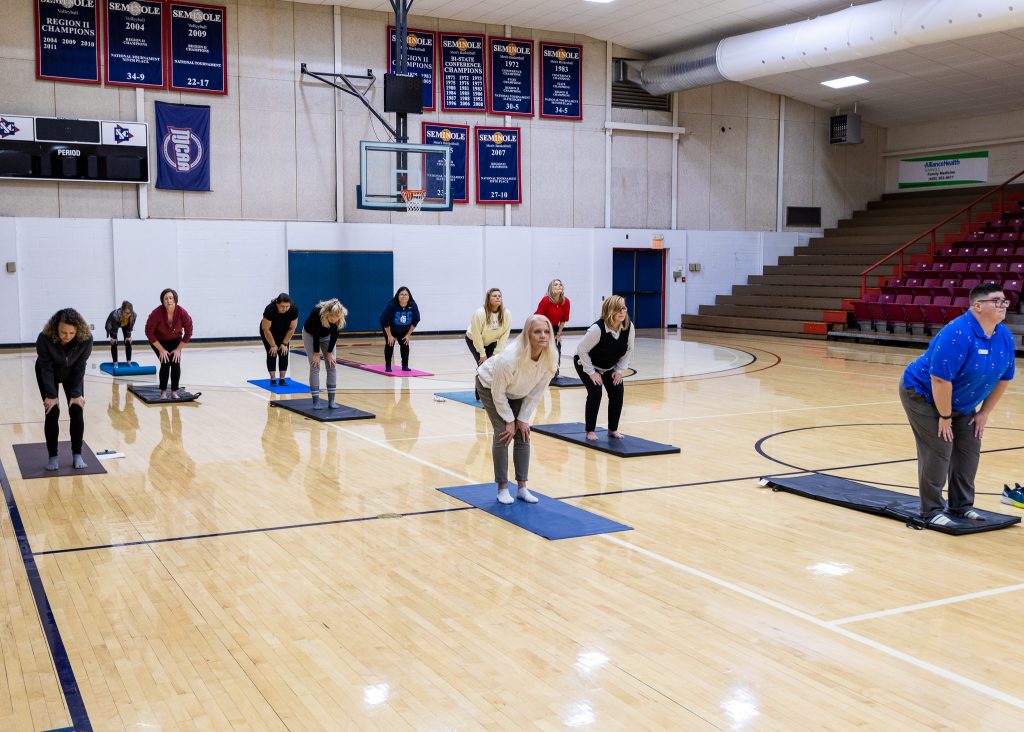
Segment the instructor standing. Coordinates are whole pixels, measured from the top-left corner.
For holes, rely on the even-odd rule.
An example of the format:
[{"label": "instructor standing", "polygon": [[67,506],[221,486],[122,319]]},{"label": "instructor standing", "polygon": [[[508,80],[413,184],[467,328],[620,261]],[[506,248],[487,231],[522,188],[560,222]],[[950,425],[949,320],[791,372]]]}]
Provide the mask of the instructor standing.
[{"label": "instructor standing", "polygon": [[[926,352],[906,367],[900,386],[900,397],[915,437],[918,459],[918,474],[922,518],[932,525],[944,526],[955,524],[961,519],[979,520],[983,516],[974,509],[975,481],[985,425],[1015,372],[1013,335],[1003,323],[1009,302],[999,284],[982,284],[970,291],[968,311],[945,326],[931,341]],[[948,476],[948,507],[941,495]]]}]

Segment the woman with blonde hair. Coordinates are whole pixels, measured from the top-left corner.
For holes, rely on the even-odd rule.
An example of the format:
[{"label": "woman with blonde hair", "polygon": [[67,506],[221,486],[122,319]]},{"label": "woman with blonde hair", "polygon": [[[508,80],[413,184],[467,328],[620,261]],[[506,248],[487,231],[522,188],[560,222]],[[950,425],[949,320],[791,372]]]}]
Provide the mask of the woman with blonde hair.
[{"label": "woman with blonde hair", "polygon": [[634,330],[631,326],[625,302],[621,296],[613,295],[604,300],[601,311],[601,318],[589,327],[578,346],[574,361],[574,366],[587,391],[585,412],[586,440],[597,441],[596,424],[602,397],[602,385],[608,393],[608,429],[610,438],[621,439],[624,435],[617,430],[624,397],[623,375],[629,364],[634,344]]},{"label": "woman with blonde hair", "polygon": [[37,359],[35,365],[37,383],[44,406],[44,432],[48,453],[47,471],[58,471],[59,399],[59,388],[63,386],[70,417],[70,437],[74,468],[83,469],[87,467],[81,455],[84,435],[84,376],[88,359],[92,351],[93,341],[88,324],[78,312],[70,307],[56,312],[45,325],[36,342]]},{"label": "woman with blonde hair", "polygon": [[[554,336],[559,358],[559,365],[561,361],[562,337],[563,328],[569,319],[570,311],[570,300],[565,296],[563,283],[560,279],[556,278],[549,283],[546,294],[541,300],[537,307],[536,314],[543,315],[548,318],[555,330]],[[556,369],[555,377],[559,377],[559,370]]]},{"label": "woman with blonde hair", "polygon": [[105,322],[105,330],[110,342],[112,363],[118,364],[118,352],[117,341],[118,329],[122,332],[124,338],[126,358],[126,362],[132,362],[132,332],[136,323],[137,315],[131,302],[124,300],[119,308],[112,310]]},{"label": "woman with blonde hair", "polygon": [[530,424],[542,395],[557,368],[558,355],[554,345],[553,330],[550,322],[545,316],[533,314],[527,319],[522,331],[509,347],[493,358],[485,360],[478,370],[476,380],[476,390],[494,429],[492,444],[492,455],[498,502],[509,505],[515,500],[508,491],[508,444],[514,442],[513,457],[518,499],[535,504],[538,500],[527,488],[530,453]]},{"label": "woman with blonde hair", "polygon": [[509,335],[511,323],[511,312],[504,307],[501,290],[497,288],[490,288],[485,295],[484,305],[475,312],[465,335],[466,343],[478,366],[482,365],[487,359],[503,351]]},{"label": "woman with blonde hair", "polygon": [[308,358],[310,370],[310,386],[313,402],[313,409],[323,409],[320,399],[320,387],[319,383],[321,352],[327,366],[327,408],[334,409],[341,408],[335,402],[336,379],[336,361],[334,352],[339,330],[344,328],[348,310],[335,298],[316,303],[303,325],[302,342]]}]

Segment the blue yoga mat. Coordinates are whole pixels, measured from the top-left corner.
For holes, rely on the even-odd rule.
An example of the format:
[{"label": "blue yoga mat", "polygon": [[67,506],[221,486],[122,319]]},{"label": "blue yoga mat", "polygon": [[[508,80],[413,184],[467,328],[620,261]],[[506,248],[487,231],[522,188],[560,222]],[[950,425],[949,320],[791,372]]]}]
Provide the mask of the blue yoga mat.
[{"label": "blue yoga mat", "polygon": [[436,393],[435,396],[483,409],[482,403],[475,398],[473,391],[458,391],[456,392],[444,392]]},{"label": "blue yoga mat", "polygon": [[308,386],[295,381],[291,379],[287,379],[287,384],[284,386],[270,386],[270,379],[262,379],[258,380],[248,380],[249,383],[269,391],[275,394],[286,394],[311,393]]},{"label": "blue yoga mat", "polygon": [[[555,540],[629,530],[633,527],[619,523],[564,502],[530,490],[540,501],[534,505],[518,500],[509,505],[499,504],[496,498],[497,486],[494,482],[474,485],[442,488],[438,490],[506,521],[550,540]],[[515,495],[515,486],[510,484],[510,491]]]},{"label": "blue yoga mat", "polygon": [[141,366],[136,362],[120,362],[116,363],[108,362],[104,362],[100,364],[100,369],[104,372],[113,376],[150,375],[156,373],[156,367],[151,365]]}]

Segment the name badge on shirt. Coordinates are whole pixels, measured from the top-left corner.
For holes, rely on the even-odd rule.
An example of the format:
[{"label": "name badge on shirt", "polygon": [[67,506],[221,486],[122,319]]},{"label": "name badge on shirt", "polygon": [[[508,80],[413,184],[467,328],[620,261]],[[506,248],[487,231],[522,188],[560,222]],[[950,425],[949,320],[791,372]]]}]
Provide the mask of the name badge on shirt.
[{"label": "name badge on shirt", "polygon": [[978,354],[981,355],[986,355],[990,354],[988,349],[983,349],[979,348],[978,350]]}]

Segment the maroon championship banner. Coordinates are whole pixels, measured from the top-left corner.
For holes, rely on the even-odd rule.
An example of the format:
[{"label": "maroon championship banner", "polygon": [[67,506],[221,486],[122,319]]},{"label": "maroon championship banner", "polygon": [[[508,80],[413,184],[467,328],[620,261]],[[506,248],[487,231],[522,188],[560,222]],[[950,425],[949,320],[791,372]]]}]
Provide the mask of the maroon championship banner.
[{"label": "maroon championship banner", "polygon": [[35,35],[37,62],[36,75],[38,79],[84,83],[100,83],[99,10],[100,0],[35,0]]}]

